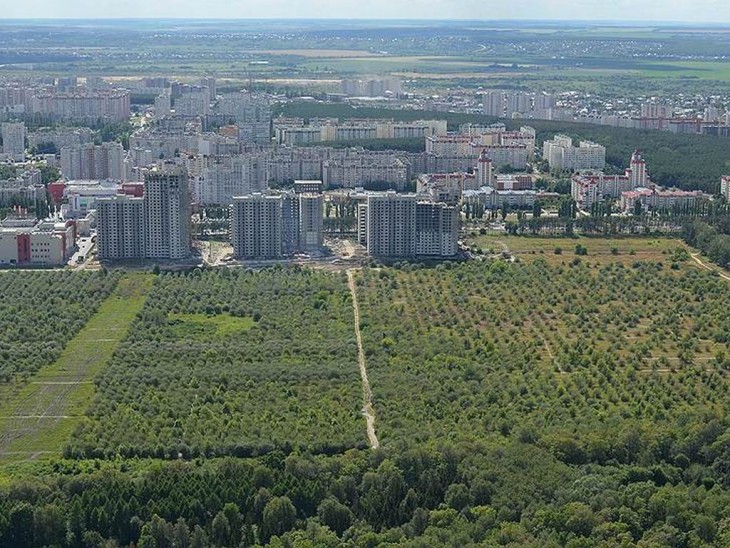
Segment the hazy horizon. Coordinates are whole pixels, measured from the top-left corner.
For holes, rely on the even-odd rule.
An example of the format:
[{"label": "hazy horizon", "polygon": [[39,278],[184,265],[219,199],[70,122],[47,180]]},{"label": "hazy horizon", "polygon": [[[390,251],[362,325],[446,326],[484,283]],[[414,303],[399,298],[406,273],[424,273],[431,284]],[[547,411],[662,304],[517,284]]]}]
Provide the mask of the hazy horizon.
[{"label": "hazy horizon", "polygon": [[288,0],[270,0],[265,3],[242,2],[235,5],[226,0],[162,0],[156,3],[133,0],[126,2],[107,0],[70,0],[60,3],[55,0],[29,0],[6,6],[3,16],[4,20],[42,20],[67,19],[90,20],[141,19],[282,20],[419,20],[560,22],[564,21],[622,23],[626,24],[645,23],[730,25],[730,3],[718,0],[650,0],[639,3],[628,0],[617,0],[611,3],[595,0],[574,1],[556,0],[537,0],[526,3],[486,3],[480,0],[372,0],[366,3],[350,0],[306,0],[295,2]]}]

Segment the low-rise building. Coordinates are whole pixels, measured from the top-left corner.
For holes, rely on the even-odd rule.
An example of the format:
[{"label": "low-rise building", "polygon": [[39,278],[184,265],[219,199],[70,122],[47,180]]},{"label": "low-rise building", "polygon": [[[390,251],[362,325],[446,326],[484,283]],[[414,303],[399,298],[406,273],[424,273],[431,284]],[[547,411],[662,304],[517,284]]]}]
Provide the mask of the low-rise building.
[{"label": "low-rise building", "polygon": [[477,190],[465,191],[463,195],[463,203],[471,205],[480,205],[487,209],[493,210],[502,208],[506,205],[516,209],[525,208],[530,208],[538,201],[543,201],[557,198],[561,195],[557,193],[533,190],[500,190],[490,187],[483,187]]},{"label": "low-rise building", "polygon": [[70,221],[60,223],[52,221],[38,221],[33,217],[15,216],[6,219],[0,223],[0,265],[25,265],[56,266],[65,264],[72,253],[75,246],[76,233],[74,223]]},{"label": "low-rise building", "polygon": [[690,191],[686,191],[674,189],[668,190],[656,188],[649,189],[645,188],[638,188],[622,193],[620,201],[621,208],[625,211],[630,212],[634,211],[637,202],[640,202],[643,210],[670,210],[676,208],[682,209],[694,207],[701,202],[710,200],[711,196],[698,190]]}]

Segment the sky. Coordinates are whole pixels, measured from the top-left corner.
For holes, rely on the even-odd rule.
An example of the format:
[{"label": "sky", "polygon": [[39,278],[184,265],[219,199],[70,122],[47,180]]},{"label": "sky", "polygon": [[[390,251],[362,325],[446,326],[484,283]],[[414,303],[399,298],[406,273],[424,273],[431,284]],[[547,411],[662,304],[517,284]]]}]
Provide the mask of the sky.
[{"label": "sky", "polygon": [[363,18],[386,19],[477,19],[488,20],[511,19],[647,21],[730,23],[730,0],[523,0],[516,2],[505,0],[18,0],[4,0],[2,18],[259,18]]}]

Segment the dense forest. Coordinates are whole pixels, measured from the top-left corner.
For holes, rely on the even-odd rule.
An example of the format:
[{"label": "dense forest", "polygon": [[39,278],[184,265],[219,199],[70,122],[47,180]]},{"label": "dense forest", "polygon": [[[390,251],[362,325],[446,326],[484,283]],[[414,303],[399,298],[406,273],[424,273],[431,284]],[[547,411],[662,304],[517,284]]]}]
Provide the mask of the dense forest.
[{"label": "dense forest", "polygon": [[[135,542],[138,547],[231,547],[260,545],[302,547],[446,546],[617,547],[674,547],[727,546],[730,541],[730,493],[727,488],[727,436],[721,423],[708,417],[708,422],[687,428],[680,439],[666,441],[667,451],[647,450],[623,464],[614,461],[574,464],[535,443],[508,438],[488,443],[453,443],[431,448],[404,443],[389,450],[366,451],[354,450],[334,457],[274,452],[257,459],[219,459],[164,464],[144,461],[100,462],[56,462],[43,469],[43,479],[18,480],[0,490],[0,545],[21,548],[35,546],[88,547],[128,546]],[[615,443],[638,448],[644,440],[629,436]],[[672,445],[688,453],[674,452]]]},{"label": "dense forest", "polygon": [[410,121],[421,119],[446,119],[450,130],[457,130],[460,124],[505,122],[508,128],[518,130],[520,126],[528,125],[536,129],[538,145],[558,132],[567,134],[577,139],[596,141],[606,147],[606,159],[609,169],[622,170],[626,168],[634,150],[641,150],[644,154],[650,175],[655,182],[663,186],[702,190],[712,194],[719,193],[720,178],[728,173],[730,158],[730,142],[727,138],[689,134],[676,134],[660,131],[610,127],[597,125],[535,120],[503,120],[481,115],[409,110],[395,110],[327,104],[291,104],[280,107],[280,111],[287,116],[311,117],[366,118],[392,118],[397,120]]}]

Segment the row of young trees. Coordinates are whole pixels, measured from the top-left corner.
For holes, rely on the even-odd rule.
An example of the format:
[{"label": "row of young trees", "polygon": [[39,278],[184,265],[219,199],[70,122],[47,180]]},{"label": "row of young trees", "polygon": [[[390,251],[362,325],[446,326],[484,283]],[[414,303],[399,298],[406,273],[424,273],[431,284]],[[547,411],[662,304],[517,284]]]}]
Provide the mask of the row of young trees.
[{"label": "row of young trees", "polygon": [[85,422],[81,424],[65,451],[73,457],[138,456],[167,458],[224,455],[251,456],[279,446],[288,450],[301,446],[317,452],[331,453],[366,444],[365,429],[359,410],[361,397],[351,301],[345,276],[293,268],[255,272],[237,268],[160,275],[130,333],[98,379],[98,395]]},{"label": "row of young trees", "polygon": [[76,273],[67,271],[7,272],[0,274],[0,291],[3,296],[0,302],[0,382],[7,382],[19,374],[30,374],[57,358],[64,346],[83,326],[117,284],[120,275],[101,272],[90,272]]}]

